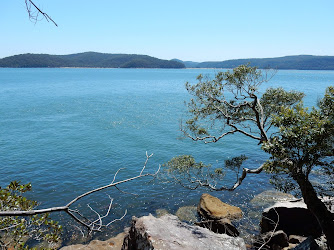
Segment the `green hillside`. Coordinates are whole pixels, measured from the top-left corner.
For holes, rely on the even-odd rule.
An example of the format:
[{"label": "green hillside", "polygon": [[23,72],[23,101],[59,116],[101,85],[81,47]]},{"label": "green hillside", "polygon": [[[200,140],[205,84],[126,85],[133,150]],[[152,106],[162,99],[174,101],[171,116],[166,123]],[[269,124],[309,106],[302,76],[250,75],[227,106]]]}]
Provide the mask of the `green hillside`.
[{"label": "green hillside", "polygon": [[272,58],[260,58],[242,59],[230,60],[218,62],[203,62],[196,65],[197,68],[234,68],[240,65],[250,63],[251,66],[255,66],[262,69],[268,68],[283,69],[311,70],[334,70],[334,56],[322,56],[302,55],[297,56],[291,56]]},{"label": "green hillside", "polygon": [[123,54],[110,54],[91,52],[86,52],[77,54],[63,55],[35,54],[24,54],[7,57],[0,59],[0,67],[21,68],[42,68],[49,67],[53,68],[58,67],[79,67],[102,68],[184,68],[185,66],[183,63],[179,62],[159,59],[145,55]]}]

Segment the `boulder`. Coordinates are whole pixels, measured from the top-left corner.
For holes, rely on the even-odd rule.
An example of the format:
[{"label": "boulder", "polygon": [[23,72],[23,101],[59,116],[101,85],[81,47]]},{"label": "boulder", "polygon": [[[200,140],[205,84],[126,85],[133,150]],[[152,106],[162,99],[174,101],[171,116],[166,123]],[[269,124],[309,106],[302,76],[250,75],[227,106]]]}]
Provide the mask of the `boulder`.
[{"label": "boulder", "polygon": [[240,219],[242,216],[242,212],[240,208],[226,204],[219,199],[206,193],[201,196],[200,201],[197,208],[197,211],[200,217],[204,220],[217,220],[221,219],[226,218],[230,220]]},{"label": "boulder", "polygon": [[180,207],[177,211],[175,215],[182,221],[190,222],[194,222],[198,221],[197,214],[197,207],[193,206],[183,206],[185,207]]},{"label": "boulder", "polygon": [[208,229],[215,233],[226,234],[234,237],[239,236],[239,233],[235,226],[233,225],[229,219],[223,218],[225,219],[215,220],[210,220],[198,222],[194,223],[197,225]]},{"label": "boulder", "polygon": [[268,190],[256,195],[250,202],[250,204],[256,207],[264,207],[271,206],[278,202],[288,201],[292,200],[296,200],[296,199],[293,195],[281,192],[274,190]]},{"label": "boulder", "polygon": [[156,212],[156,215],[158,218],[164,215],[169,214],[168,210],[164,209],[156,209],[155,214]]},{"label": "boulder", "polygon": [[307,208],[305,203],[302,200],[294,202],[280,202],[268,208],[263,211],[262,217],[260,225],[261,229],[261,233],[265,233],[274,230],[277,223],[276,230],[282,230],[288,235],[312,236],[316,238],[320,236],[322,232],[320,227],[315,217]]},{"label": "boulder", "polygon": [[225,234],[216,234],[204,228],[194,225],[189,225],[180,221],[175,215],[165,215],[159,218],[156,218],[151,215],[138,218],[133,217],[131,226],[126,237],[125,237],[122,249],[136,249],[147,250],[151,249],[170,250],[190,250],[209,249],[213,250],[230,249],[241,249],[245,250],[246,248],[244,241],[240,238],[231,237]]}]

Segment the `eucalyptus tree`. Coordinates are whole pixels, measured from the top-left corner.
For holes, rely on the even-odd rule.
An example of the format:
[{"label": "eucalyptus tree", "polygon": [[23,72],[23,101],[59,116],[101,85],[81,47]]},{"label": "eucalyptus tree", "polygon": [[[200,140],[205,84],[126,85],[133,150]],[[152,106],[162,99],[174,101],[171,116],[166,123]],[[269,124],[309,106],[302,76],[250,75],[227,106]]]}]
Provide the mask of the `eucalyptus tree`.
[{"label": "eucalyptus tree", "polygon": [[276,187],[282,190],[288,191],[297,186],[301,193],[308,208],[316,217],[327,239],[329,248],[334,250],[334,228],[333,215],[318,197],[319,193],[309,180],[310,174],[313,169],[320,169],[329,176],[334,176],[333,158],[334,154],[334,123],[333,119],[334,107],[334,87],[327,88],[325,95],[319,102],[318,108],[314,107],[310,109],[304,107],[302,101],[304,93],[296,91],[286,91],[281,88],[268,88],[261,96],[259,92],[260,85],[270,80],[272,75],[247,65],[242,65],[230,71],[217,73],[213,80],[198,75],[198,83],[192,85],[187,83],[186,88],[193,97],[188,104],[189,119],[180,127],[184,134],[195,141],[202,141],[206,143],[215,143],[228,136],[240,134],[258,141],[259,146],[270,155],[269,159],[260,166],[254,169],[242,168],[242,164],[246,157],[240,156],[226,162],[225,167],[236,171],[237,175],[236,182],[231,186],[218,185],[216,180],[223,177],[224,169],[217,169],[210,171],[211,167],[201,163],[196,163],[192,156],[179,156],[174,158],[166,164],[168,171],[180,182],[185,180],[194,188],[203,186],[216,191],[236,189],[249,173],[259,173],[263,170],[274,174],[272,180]]}]

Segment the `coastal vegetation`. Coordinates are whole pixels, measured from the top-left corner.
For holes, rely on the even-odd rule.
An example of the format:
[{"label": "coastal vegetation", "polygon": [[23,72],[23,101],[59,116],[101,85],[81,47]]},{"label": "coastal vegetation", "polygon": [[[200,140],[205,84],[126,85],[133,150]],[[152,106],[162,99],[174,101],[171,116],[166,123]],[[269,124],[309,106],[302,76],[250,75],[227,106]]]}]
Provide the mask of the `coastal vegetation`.
[{"label": "coastal vegetation", "polygon": [[[225,162],[225,168],[214,169],[209,165],[202,163],[196,163],[193,157],[188,155],[179,156],[172,159],[165,165],[168,171],[176,181],[189,188],[205,187],[212,191],[233,190],[240,186],[248,174],[258,174],[264,170],[272,175],[271,181],[277,189],[287,192],[294,191],[302,196],[308,208],[316,217],[323,232],[326,236],[329,248],[334,250],[334,221],[333,215],[327,208],[320,197],[334,190],[332,180],[334,173],[334,87],[328,87],[323,98],[319,102],[318,107],[306,108],[302,101],[304,93],[296,91],[287,91],[281,88],[268,88],[261,97],[259,90],[261,84],[270,80],[272,75],[263,73],[256,68],[248,65],[242,65],[230,71],[217,73],[213,80],[198,75],[196,84],[186,84],[187,90],[193,97],[188,104],[189,119],[182,125],[181,129],[185,135],[195,141],[201,141],[207,143],[215,143],[228,136],[243,135],[257,141],[260,147],[269,154],[269,159],[255,169],[243,168],[243,162],[248,158],[242,155]],[[319,189],[309,180],[313,170],[320,171],[322,175],[326,176],[328,181],[326,188]],[[236,172],[236,181],[232,186],[218,185],[219,181],[228,170]]]},{"label": "coastal vegetation", "polygon": [[277,69],[283,69],[288,70],[292,69],[301,70],[334,70],[334,56],[324,56],[302,55],[295,56],[290,56],[271,58],[258,58],[240,59],[221,61],[196,62],[176,60],[183,63],[184,63],[187,68],[234,68],[248,63],[252,66],[262,69],[272,68]]},{"label": "coastal vegetation", "polygon": [[[7,249],[11,247],[17,249],[26,248],[25,244],[28,239],[40,241],[40,240],[49,242],[50,246],[57,244],[60,240],[62,230],[62,226],[50,218],[49,213],[44,213],[36,215],[24,217],[18,216],[10,216],[0,217],[0,245],[1,249]],[[36,201],[27,199],[25,193],[31,191],[32,187],[30,183],[26,184],[22,184],[16,181],[12,181],[7,187],[0,187],[0,211],[18,211],[22,210],[27,211],[34,209],[38,204]]]},{"label": "coastal vegetation", "polygon": [[45,68],[72,67],[95,68],[185,68],[184,64],[179,62],[159,59],[145,55],[119,54],[112,54],[92,52],[64,55],[35,54],[24,54],[7,57],[0,60],[0,67],[17,68]]},{"label": "coastal vegetation", "polygon": [[64,67],[102,68],[233,68],[250,63],[251,66],[261,69],[265,69],[270,68],[291,70],[289,69],[304,70],[334,70],[334,56],[317,56],[307,55],[291,56],[272,58],[261,58],[241,59],[211,62],[200,62],[184,61],[176,59],[170,60],[164,60],[146,55],[126,54],[114,54],[91,52],[86,52],[77,54],[61,55],[37,54],[23,54],[7,57],[0,59],[0,67],[15,68],[42,68],[49,67],[53,68]]}]

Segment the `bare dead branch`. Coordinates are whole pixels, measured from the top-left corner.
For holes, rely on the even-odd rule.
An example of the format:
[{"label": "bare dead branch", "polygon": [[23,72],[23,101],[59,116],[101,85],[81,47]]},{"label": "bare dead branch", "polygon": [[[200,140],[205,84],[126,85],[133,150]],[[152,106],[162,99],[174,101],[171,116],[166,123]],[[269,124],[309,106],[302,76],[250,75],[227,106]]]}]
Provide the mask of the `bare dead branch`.
[{"label": "bare dead branch", "polygon": [[[91,220],[87,218],[77,210],[70,209],[71,204],[72,205],[82,198],[92,194],[93,193],[112,187],[116,187],[119,191],[120,190],[117,186],[124,183],[132,181],[136,179],[141,178],[148,176],[152,176],[154,177],[159,173],[160,169],[160,164],[158,170],[154,173],[149,173],[143,174],[145,168],[146,168],[149,158],[153,156],[153,154],[149,155],[146,152],[146,160],[144,165],[139,175],[123,180],[115,182],[117,175],[121,169],[117,170],[113,178],[113,180],[110,184],[91,190],[76,197],[71,201],[64,206],[53,207],[42,209],[38,209],[26,211],[21,211],[17,210],[13,211],[0,211],[0,216],[30,216],[38,214],[57,212],[63,211],[70,215],[74,220],[88,229],[90,233],[93,231],[100,231],[102,227],[107,227],[112,223],[116,221],[121,220],[126,215],[127,210],[121,218],[112,220],[112,221],[106,224],[103,224],[102,220],[107,217],[110,213],[112,206],[113,199],[109,195],[110,201],[106,214],[102,216],[89,205],[88,206],[92,212],[96,214],[97,218],[96,220]],[[6,229],[1,230],[7,230]]]},{"label": "bare dead branch", "polygon": [[[48,14],[44,12],[39,8],[36,5],[32,0],[25,0],[26,9],[28,13],[29,17],[29,19],[35,22],[35,24],[38,20],[38,17],[40,13],[48,22],[50,21],[55,24],[54,25],[58,27],[58,26],[55,22]],[[32,11],[31,5],[33,6],[36,11]]]},{"label": "bare dead branch", "polygon": [[141,176],[146,166],[149,159],[149,158],[153,156],[153,152],[151,155],[148,155],[147,151],[146,154],[146,160],[141,172],[140,173]]},{"label": "bare dead branch", "polygon": [[125,210],[125,212],[122,217],[121,217],[117,219],[113,219],[115,220],[111,221],[107,224],[106,223],[106,227],[107,227],[111,224],[117,221],[119,221],[123,219],[126,215],[127,214],[127,210]]}]

